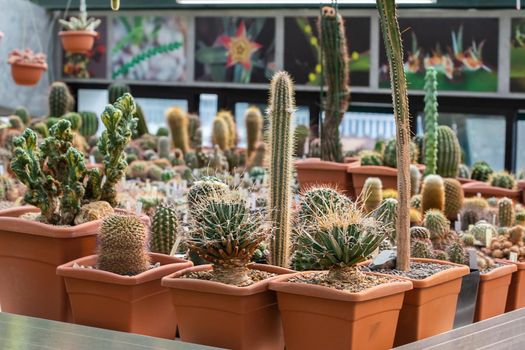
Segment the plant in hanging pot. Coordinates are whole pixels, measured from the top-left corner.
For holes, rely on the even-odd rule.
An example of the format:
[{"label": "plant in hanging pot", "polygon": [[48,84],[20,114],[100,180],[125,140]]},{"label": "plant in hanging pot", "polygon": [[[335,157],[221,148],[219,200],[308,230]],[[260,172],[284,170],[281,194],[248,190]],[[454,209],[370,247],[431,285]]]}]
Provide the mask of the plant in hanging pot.
[{"label": "plant in hanging pot", "polygon": [[192,225],[187,242],[190,249],[212,265],[203,265],[183,270],[162,279],[162,285],[170,289],[177,316],[180,336],[183,341],[232,349],[276,349],[284,347],[280,320],[274,293],[268,290],[268,284],[272,277],[292,271],[268,265],[249,264],[260,243],[266,240],[269,234],[270,226],[263,212],[250,212],[246,202],[237,191],[212,191],[193,205],[190,211]]},{"label": "plant in hanging pot", "polygon": [[141,219],[133,215],[113,215],[103,219],[99,236],[97,254],[74,260],[58,267],[56,273],[64,278],[73,314],[73,321],[79,324],[172,339],[175,338],[177,320],[168,290],[161,286],[161,278],[176,271],[192,266],[191,262],[167,255],[149,252],[147,248],[147,229]]},{"label": "plant in hanging pot", "polygon": [[86,8],[85,0],[80,0],[80,12],[79,17],[72,17],[68,20],[59,19],[60,24],[63,26],[64,30],[58,33],[65,51],[73,53],[85,53],[93,48],[95,39],[98,35],[95,30],[101,23],[100,19],[96,19],[91,17],[89,19]]},{"label": "plant in hanging pot", "polygon": [[43,72],[47,70],[46,55],[43,53],[35,53],[30,49],[21,50],[15,49],[9,55],[8,62],[11,66],[11,73],[14,81],[19,85],[32,86],[37,84],[40,79]]},{"label": "plant in hanging pot", "polygon": [[57,122],[50,130],[50,136],[37,146],[37,135],[30,129],[26,129],[22,135],[15,139],[11,168],[15,175],[28,189],[24,197],[25,203],[38,207],[19,207],[0,211],[0,304],[3,311],[37,317],[66,321],[70,315],[67,297],[62,279],[56,275],[56,267],[68,261],[94,253],[96,237],[102,217],[111,214],[116,203],[116,185],[125,173],[126,165],[124,150],[136,125],[133,115],[135,105],[132,95],[126,94],[113,105],[107,106],[101,118],[106,128],[97,144],[104,157],[104,169],[87,169],[83,155],[72,146],[73,136],[70,122],[64,119]]},{"label": "plant in hanging pot", "polygon": [[279,307],[282,316],[286,348],[291,350],[312,348],[343,349],[390,349],[393,344],[398,315],[402,305],[405,291],[412,289],[412,283],[394,278],[361,272],[358,263],[367,259],[379,246],[387,234],[388,228],[370,214],[363,214],[357,204],[340,205],[335,202],[320,202],[318,206],[311,211],[312,216],[306,224],[299,224],[298,246],[304,247],[301,252],[304,261],[314,262],[313,266],[318,266],[325,271],[311,271],[280,277],[270,283],[270,289],[277,291]]}]

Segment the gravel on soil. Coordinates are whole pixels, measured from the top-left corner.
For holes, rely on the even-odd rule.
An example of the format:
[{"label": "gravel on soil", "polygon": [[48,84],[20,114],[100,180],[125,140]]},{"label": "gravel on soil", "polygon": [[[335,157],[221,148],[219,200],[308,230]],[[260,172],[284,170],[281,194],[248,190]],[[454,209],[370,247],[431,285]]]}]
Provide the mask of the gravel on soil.
[{"label": "gravel on soil", "polygon": [[[248,274],[250,278],[252,283],[246,284],[238,287],[246,287],[266,279],[277,276],[277,274],[267,272],[253,269],[249,269]],[[196,279],[205,280],[209,280],[209,281],[213,280],[213,275],[212,271],[200,271],[198,272],[191,272],[180,277],[183,278]]]},{"label": "gravel on soil", "polygon": [[383,276],[364,274],[350,282],[346,282],[337,280],[331,280],[327,279],[328,271],[321,271],[319,272],[314,272],[297,276],[289,279],[288,282],[309,284],[313,284],[322,286],[351,293],[356,293],[380,285],[396,281],[396,279]]},{"label": "gravel on soil", "polygon": [[[454,267],[453,265],[433,263],[419,262],[410,262],[410,271],[402,271],[394,269],[390,270],[384,269],[374,270],[374,272],[391,275],[420,280],[431,276],[437,273]],[[372,271],[367,267],[363,265],[362,270],[365,271]]]}]

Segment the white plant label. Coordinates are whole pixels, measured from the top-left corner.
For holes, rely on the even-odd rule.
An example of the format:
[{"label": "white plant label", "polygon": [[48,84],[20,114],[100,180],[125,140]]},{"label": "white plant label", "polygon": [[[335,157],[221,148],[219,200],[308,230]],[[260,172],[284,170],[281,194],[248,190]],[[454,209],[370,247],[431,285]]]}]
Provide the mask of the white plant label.
[{"label": "white plant label", "polygon": [[492,233],[490,229],[486,229],[485,234],[485,245],[486,247],[490,247],[490,245],[492,238]]},{"label": "white plant label", "polygon": [[509,260],[513,262],[517,262],[518,256],[519,255],[515,252],[510,252],[509,259]]}]

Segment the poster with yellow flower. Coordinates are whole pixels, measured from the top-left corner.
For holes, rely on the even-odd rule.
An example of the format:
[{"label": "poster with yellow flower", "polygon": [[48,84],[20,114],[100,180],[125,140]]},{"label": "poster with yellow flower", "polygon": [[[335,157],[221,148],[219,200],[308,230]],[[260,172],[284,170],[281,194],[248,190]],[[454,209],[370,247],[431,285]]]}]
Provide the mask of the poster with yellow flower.
[{"label": "poster with yellow flower", "polygon": [[[297,84],[316,85],[320,84],[322,77],[322,72],[320,58],[320,47],[317,21],[317,17],[285,17],[285,35],[284,64],[285,70],[291,74]],[[344,20],[350,59],[350,82],[351,86],[369,86],[370,74],[370,17],[345,17]]]},{"label": "poster with yellow flower", "polygon": [[264,17],[196,17],[196,32],[195,38],[196,42],[195,63],[195,80],[200,81],[231,82],[238,83],[264,83],[270,79],[275,69],[275,19]]}]

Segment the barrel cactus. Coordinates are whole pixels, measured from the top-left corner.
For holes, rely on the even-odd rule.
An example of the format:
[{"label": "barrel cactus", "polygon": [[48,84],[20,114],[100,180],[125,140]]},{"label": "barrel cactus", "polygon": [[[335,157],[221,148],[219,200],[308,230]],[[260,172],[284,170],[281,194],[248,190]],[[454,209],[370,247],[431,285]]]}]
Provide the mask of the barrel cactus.
[{"label": "barrel cactus", "polygon": [[436,173],[445,178],[455,178],[458,174],[458,170],[461,159],[461,151],[458,139],[454,131],[448,126],[441,125],[437,129],[437,166]]},{"label": "barrel cactus", "polygon": [[121,83],[112,83],[108,88],[108,103],[112,104],[116,102],[118,98],[122,96],[126,93],[131,93],[131,91],[128,85]]},{"label": "barrel cactus", "polygon": [[457,217],[463,206],[464,196],[464,192],[459,181],[455,179],[449,178],[444,179],[445,201],[444,213],[449,220],[453,221],[457,220]]},{"label": "barrel cactus", "polygon": [[430,209],[436,209],[440,211],[443,211],[445,207],[445,188],[443,180],[440,175],[428,175],[424,180],[421,193],[422,195],[422,210],[424,214]]},{"label": "barrel cactus", "polygon": [[508,198],[504,197],[498,201],[498,213],[499,225],[505,227],[510,227],[514,225],[515,215],[514,205],[512,200]]},{"label": "barrel cactus", "polygon": [[372,151],[364,151],[359,153],[360,160],[360,164],[363,166],[382,166],[383,164],[382,155],[376,152]]},{"label": "barrel cactus", "polygon": [[82,122],[81,120],[80,134],[85,137],[90,137],[96,134],[97,131],[99,126],[99,119],[95,112],[84,111],[79,113],[81,117]]},{"label": "barrel cactus", "polygon": [[497,172],[492,174],[490,178],[490,184],[493,186],[511,190],[515,189],[516,185],[516,182],[514,176],[505,171],[500,171],[502,172]]},{"label": "barrel cactus", "polygon": [[489,181],[491,175],[492,175],[493,171],[489,164],[484,161],[478,161],[473,164],[472,169],[471,178],[474,180],[485,182]]},{"label": "barrel cactus", "polygon": [[73,110],[74,104],[74,99],[70,93],[68,86],[65,83],[56,81],[51,84],[48,100],[49,102],[49,113],[50,117],[54,117],[59,118],[69,112]]},{"label": "barrel cactus", "polygon": [[151,251],[169,255],[171,252],[176,240],[178,227],[177,220],[177,213],[175,207],[171,204],[162,204],[156,209],[152,219],[151,230],[151,241],[150,243]]}]

